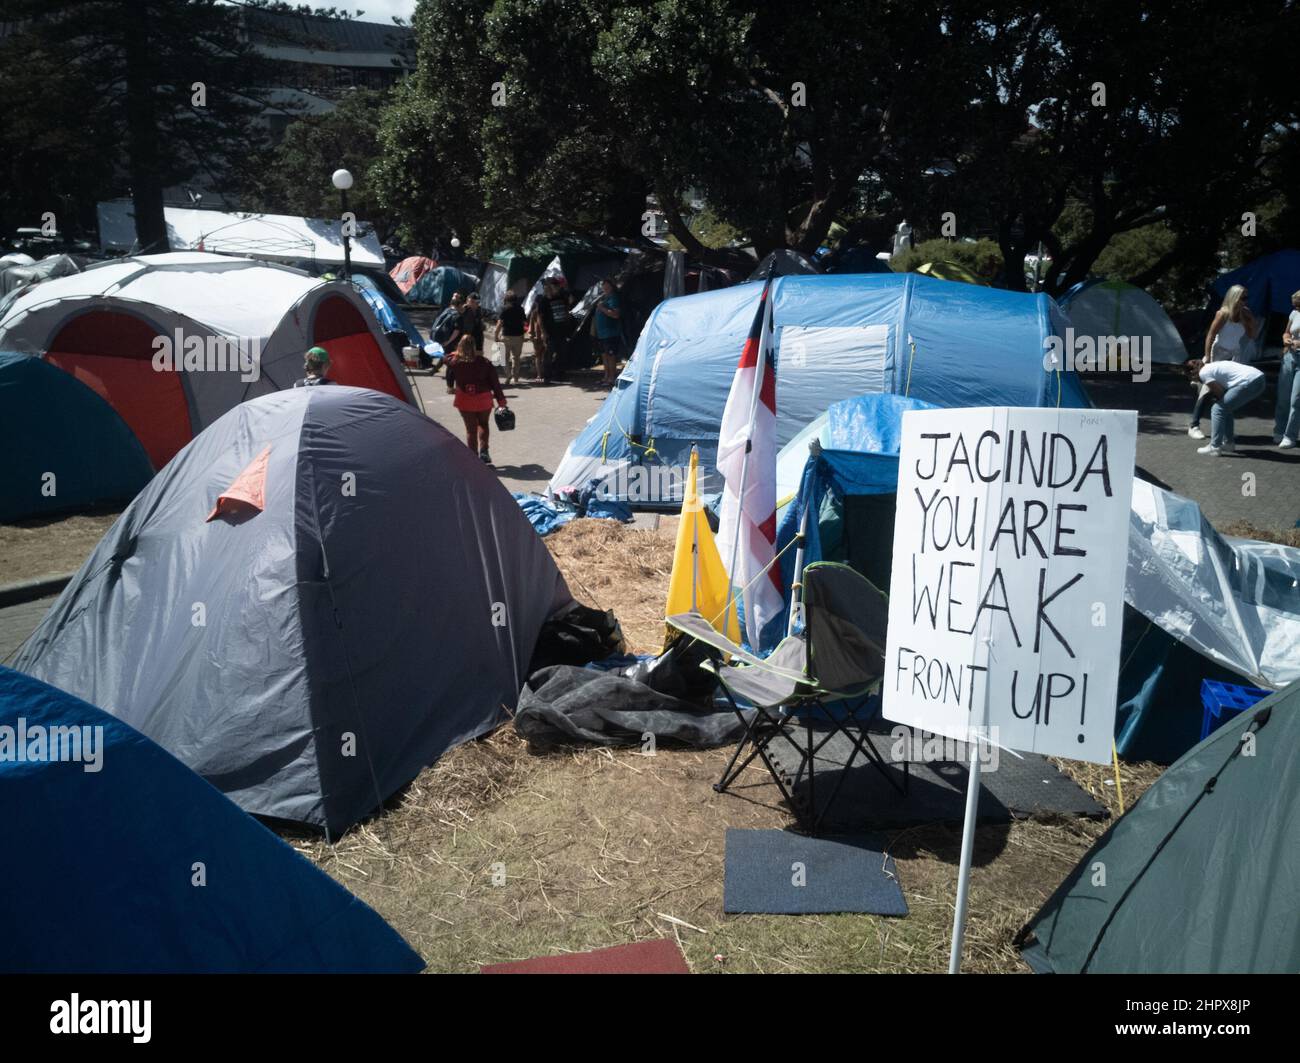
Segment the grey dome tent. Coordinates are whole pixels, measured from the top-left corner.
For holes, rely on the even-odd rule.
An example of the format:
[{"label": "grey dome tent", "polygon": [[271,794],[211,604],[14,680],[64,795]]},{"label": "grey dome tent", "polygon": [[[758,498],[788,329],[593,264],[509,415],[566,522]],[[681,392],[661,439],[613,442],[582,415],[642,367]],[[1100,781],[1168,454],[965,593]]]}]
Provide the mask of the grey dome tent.
[{"label": "grey dome tent", "polygon": [[377,391],[338,385],[287,390],[242,403],[205,430],[164,467],[106,534],[15,659],[16,668],[99,706],[140,730],[251,813],[305,823],[338,833],[370,812],[449,748],[494,729],[514,706],[543,622],[572,599],[548,552],[510,495],[464,444],[408,405]]},{"label": "grey dome tent", "polygon": [[1296,885],[1300,880],[1300,683],[1295,683],[1223,725],[1174,764],[1094,846],[1024,930],[1018,941],[1025,959],[1035,971],[1065,973],[1293,973],[1300,968],[1300,908],[1296,903]]},{"label": "grey dome tent", "polygon": [[770,252],[760,260],[758,264],[748,277],[750,281],[763,280],[771,269],[774,276],[782,276],[796,274],[818,274],[823,272],[811,258],[795,250],[782,248]]}]

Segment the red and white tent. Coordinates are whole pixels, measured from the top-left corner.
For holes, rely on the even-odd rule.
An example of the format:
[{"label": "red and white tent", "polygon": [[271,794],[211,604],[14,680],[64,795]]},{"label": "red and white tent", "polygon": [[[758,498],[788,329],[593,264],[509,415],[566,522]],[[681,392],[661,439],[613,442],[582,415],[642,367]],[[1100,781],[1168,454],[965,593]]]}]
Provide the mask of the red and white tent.
[{"label": "red and white tent", "polygon": [[[323,346],[330,355],[329,376],[339,383],[376,389],[413,404],[414,394],[398,360],[366,302],[349,284],[322,280],[286,266],[207,253],[184,252],[119,259],[31,287],[0,310],[0,348],[38,356],[68,372],[100,394],[115,409],[140,440],[156,470],[198,433],[243,400],[289,387],[303,375],[303,354],[312,346]],[[235,351],[257,353],[256,372],[234,358]],[[159,351],[174,351],[174,362],[159,358]]]},{"label": "red and white tent", "polygon": [[408,294],[418,281],[427,273],[437,268],[438,264],[435,260],[424,256],[410,256],[400,261],[390,272],[391,277],[403,294]]}]

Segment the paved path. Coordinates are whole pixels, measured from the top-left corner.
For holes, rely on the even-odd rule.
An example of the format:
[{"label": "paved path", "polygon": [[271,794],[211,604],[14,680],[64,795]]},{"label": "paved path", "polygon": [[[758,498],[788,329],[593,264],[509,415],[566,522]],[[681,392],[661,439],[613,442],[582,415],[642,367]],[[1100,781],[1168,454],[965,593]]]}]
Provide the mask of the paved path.
[{"label": "paved path", "polygon": [[[599,408],[608,394],[599,384],[599,371],[572,374],[568,382],[549,385],[526,383],[506,388],[507,401],[516,414],[516,430],[501,433],[492,427],[490,449],[495,468],[504,485],[513,492],[542,492],[571,441]],[[463,424],[446,390],[443,372],[433,375],[417,371],[414,375],[427,414],[459,438],[464,436]]]},{"label": "paved path", "polygon": [[1090,377],[1086,383],[1096,405],[1102,408],[1139,410],[1138,464],[1170,491],[1197,501],[1210,521],[1218,528],[1235,521],[1247,521],[1259,527],[1281,530],[1295,527],[1300,519],[1300,448],[1280,452],[1272,443],[1276,369],[1270,371],[1265,395],[1236,418],[1237,454],[1213,458],[1195,452],[1209,440],[1210,424],[1208,414],[1201,423],[1208,440],[1199,443],[1186,434],[1195,393],[1183,375],[1162,369],[1143,384],[1118,377]]},{"label": "paved path", "polygon": [[52,596],[0,609],[0,663],[10,664],[12,656],[31,633],[38,625],[45,613],[56,599]]}]

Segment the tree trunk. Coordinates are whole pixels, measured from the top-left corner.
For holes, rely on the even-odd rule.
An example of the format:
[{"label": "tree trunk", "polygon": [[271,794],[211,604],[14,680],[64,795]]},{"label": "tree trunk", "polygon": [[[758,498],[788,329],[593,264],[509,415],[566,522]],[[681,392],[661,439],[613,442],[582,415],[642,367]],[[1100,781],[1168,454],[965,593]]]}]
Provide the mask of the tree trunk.
[{"label": "tree trunk", "polygon": [[1027,290],[1024,275],[1024,259],[1026,252],[1026,243],[1023,236],[1018,239],[1011,232],[1011,218],[1004,218],[1000,221],[998,240],[1003,259],[1003,280],[1009,290],[1023,292]]},{"label": "tree trunk", "polygon": [[614,189],[610,201],[605,230],[609,235],[637,241],[642,239],[643,216],[646,209],[646,183],[641,175],[630,170],[619,169],[614,179]]},{"label": "tree trunk", "polygon": [[661,190],[657,190],[656,195],[668,225],[669,231],[685,249],[689,258],[707,265],[725,268],[735,268],[739,265],[743,265],[743,257],[728,249],[714,249],[706,246],[691,232],[682,215],[674,197],[667,195]]},{"label": "tree trunk", "polygon": [[787,233],[790,247],[810,256],[823,243],[831,225],[850,199],[856,186],[859,170],[833,180],[823,196],[812,203],[800,225]]},{"label": "tree trunk", "polygon": [[126,86],[127,147],[137,240],[140,253],[162,253],[170,250],[164,211],[163,188],[157,175],[160,170],[156,112],[148,33],[152,20],[149,3],[122,4]]}]

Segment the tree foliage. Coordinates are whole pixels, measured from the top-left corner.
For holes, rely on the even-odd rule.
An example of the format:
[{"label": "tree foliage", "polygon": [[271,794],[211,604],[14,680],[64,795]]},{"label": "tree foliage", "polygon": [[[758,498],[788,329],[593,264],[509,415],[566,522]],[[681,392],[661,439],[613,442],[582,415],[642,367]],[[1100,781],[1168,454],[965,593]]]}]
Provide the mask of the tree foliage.
[{"label": "tree foliage", "polygon": [[338,167],[350,170],[358,180],[349,196],[348,210],[374,225],[381,241],[392,237],[398,222],[380,205],[373,183],[365,175],[380,152],[378,132],[390,93],[356,88],[345,95],[333,111],[300,118],[289,125],[280,144],[272,151],[255,190],[251,190],[243,203],[248,209],[310,217],[335,217],[340,209],[340,199],[329,178]]},{"label": "tree foliage", "polygon": [[954,215],[959,235],[991,236],[1001,247],[1008,284],[1024,285],[1019,260],[1043,243],[1055,263],[1048,290],[1060,291],[1090,273],[1107,247],[1129,233],[1169,235],[1156,257],[1129,265],[1150,284],[1178,264],[1206,263],[1248,205],[1282,193],[1262,174],[1261,157],[1294,141],[1295,99],[1283,63],[1252,63],[1263,41],[1294,38],[1294,14],[1285,0],[1243,0],[1230,17],[1208,0],[1165,6],[1106,0],[1086,6],[958,0],[930,5],[877,0],[758,6],[729,0],[498,0],[485,8],[455,0],[421,0],[416,19],[422,73],[387,118],[382,175],[390,205],[431,230],[474,227],[488,242],[569,228],[639,239],[638,214],[648,192],[658,196],[676,242],[707,261],[729,254],[695,239],[684,204],[692,192],[762,252],[777,246],[815,250],[838,220],[850,234],[879,234],[906,216],[921,236],[938,236],[943,215]]},{"label": "tree foliage", "polygon": [[[264,145],[264,129],[254,120],[263,108],[256,89],[272,82],[274,69],[239,32],[240,7],[209,0],[7,0],[17,30],[0,45],[0,63],[8,83],[29,73],[28,54],[40,55],[39,80],[20,89],[27,94],[49,92],[67,107],[81,104],[77,121],[50,139],[51,144],[66,144],[69,128],[82,132],[96,151],[94,158],[73,144],[58,179],[66,197],[96,194],[102,199],[127,189],[133,198],[139,245],[156,251],[168,248],[163,212],[163,189],[202,177],[211,188],[238,188]],[[84,162],[94,169],[95,180],[87,184],[72,172]],[[48,191],[27,181],[25,198],[37,201]],[[72,117],[65,109],[52,115],[60,124]],[[84,215],[88,205],[78,201],[75,211]],[[38,105],[35,112],[48,122],[47,113]]]}]

